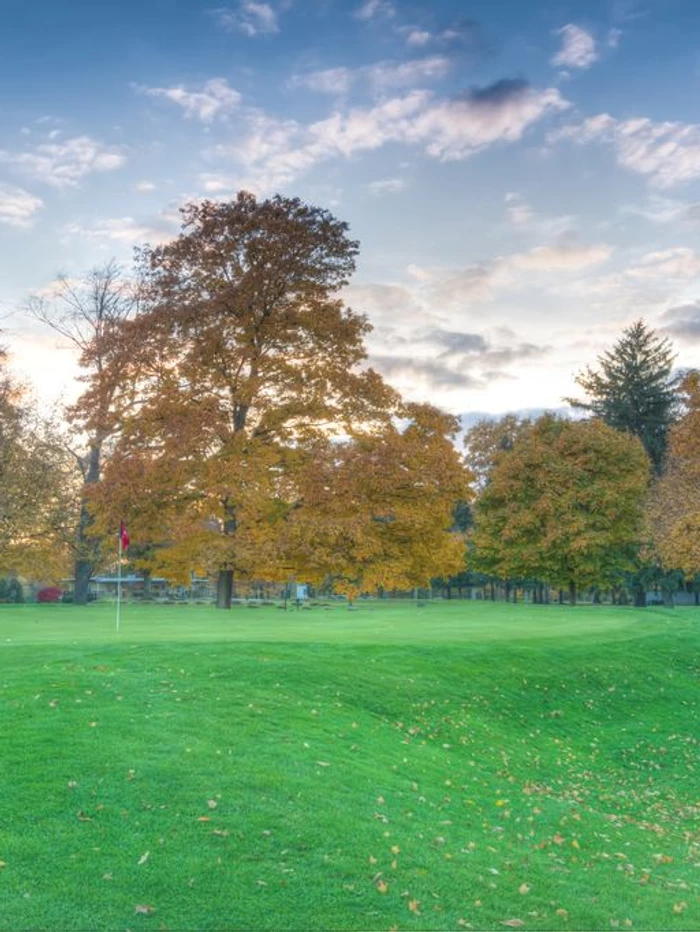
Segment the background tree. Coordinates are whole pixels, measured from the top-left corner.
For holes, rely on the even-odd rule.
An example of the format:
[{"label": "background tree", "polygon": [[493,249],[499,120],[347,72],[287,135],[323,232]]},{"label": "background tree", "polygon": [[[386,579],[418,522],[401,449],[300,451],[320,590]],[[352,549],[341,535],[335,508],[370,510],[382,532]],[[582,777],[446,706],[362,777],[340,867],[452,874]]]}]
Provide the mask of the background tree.
[{"label": "background tree", "polygon": [[680,385],[680,396],[684,412],[682,416],[670,431],[668,456],[666,470],[652,488],[649,500],[649,511],[651,532],[663,565],[669,569],[680,569],[689,581],[700,571],[700,372],[696,370],[687,373]]},{"label": "background tree", "polygon": [[510,451],[518,440],[531,426],[529,419],[522,419],[512,413],[496,419],[482,419],[466,431],[464,438],[465,460],[474,477],[474,486],[477,491],[481,491],[487,483],[490,475],[499,458]]},{"label": "background tree", "polygon": [[66,530],[74,527],[74,473],[59,443],[37,416],[24,391],[8,374],[6,353],[0,349],[0,566],[3,572],[11,571],[32,579],[54,582],[66,574],[68,554],[66,543]]},{"label": "background tree", "polygon": [[133,461],[149,475],[149,485],[159,502],[178,489],[169,514],[172,527],[170,557],[218,565],[218,607],[230,607],[234,573],[249,574],[271,545],[271,516],[280,510],[278,487],[301,460],[293,452],[328,432],[343,432],[350,424],[389,419],[397,398],[374,371],[359,368],[366,355],[363,340],[370,328],[364,317],[343,306],[337,295],[353,271],[359,245],[348,237],[348,228],[325,210],[279,196],[258,202],[252,194],[241,192],[232,203],[192,203],[183,209],[183,232],[170,244],[144,250],[141,256],[147,310],[121,329],[122,343],[128,350],[128,376],[139,396],[138,410],[124,420],[118,451],[121,462]]},{"label": "background tree", "polygon": [[78,604],[87,603],[89,581],[99,557],[99,538],[92,530],[92,520],[89,508],[90,490],[100,481],[106,446],[117,433],[125,406],[130,403],[130,387],[126,378],[121,342],[118,338],[119,325],[138,309],[138,290],[113,261],[93,270],[84,279],[77,281],[61,276],[52,299],[36,296],[29,298],[27,309],[32,316],[49,326],[77,350],[86,388],[76,403],[67,409],[67,419],[72,428],[71,446],[82,480],[79,495],[79,519],[76,527],[74,549],[74,601]]},{"label": "background tree", "polygon": [[659,474],[662,468],[667,442],[668,431],[675,418],[677,403],[677,381],[672,374],[675,355],[669,341],[660,337],[640,319],[626,329],[614,347],[598,357],[598,369],[587,368],[576,376],[576,383],[587,393],[589,401],[566,399],[574,408],[589,412],[614,428],[632,433],[640,439],[651,461],[655,473]]},{"label": "background tree", "polygon": [[569,591],[571,602],[582,587],[612,584],[632,563],[642,532],[643,499],[648,479],[648,460],[639,440],[611,428],[598,420],[574,422],[546,415],[535,422],[506,455],[500,457],[476,505],[472,567],[505,579],[532,578]]},{"label": "background tree", "polygon": [[457,420],[427,405],[405,405],[401,424],[388,423],[372,431],[356,430],[344,443],[318,442],[305,471],[299,475],[296,493],[287,497],[295,502],[285,523],[284,560],[301,577],[317,584],[332,582],[335,591],[352,597],[379,589],[409,589],[429,586],[432,577],[458,572],[464,565],[465,537],[453,527],[455,505],[471,498],[470,475],[453,443],[459,425]]}]

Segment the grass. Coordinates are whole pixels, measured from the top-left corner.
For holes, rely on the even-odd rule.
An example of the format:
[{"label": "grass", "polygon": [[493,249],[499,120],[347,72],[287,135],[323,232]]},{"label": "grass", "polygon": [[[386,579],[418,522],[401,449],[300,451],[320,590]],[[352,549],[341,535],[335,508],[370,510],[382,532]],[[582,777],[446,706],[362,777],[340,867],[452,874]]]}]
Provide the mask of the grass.
[{"label": "grass", "polygon": [[607,929],[699,929],[700,825],[698,714],[700,610],[434,603],[288,611],[240,607],[223,614],[205,606],[125,606],[119,634],[109,605],[0,607],[0,930],[170,930]]}]

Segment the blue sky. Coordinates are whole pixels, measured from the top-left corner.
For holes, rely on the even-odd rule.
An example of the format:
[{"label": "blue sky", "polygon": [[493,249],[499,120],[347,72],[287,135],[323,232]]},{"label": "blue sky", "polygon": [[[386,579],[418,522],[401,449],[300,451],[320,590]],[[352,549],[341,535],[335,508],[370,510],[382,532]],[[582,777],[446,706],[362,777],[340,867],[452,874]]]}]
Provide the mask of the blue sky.
[{"label": "blue sky", "polygon": [[5,1],[0,48],[0,310],[17,371],[33,381],[43,400],[71,390],[75,360],[18,310],[30,292],[49,294],[59,272],[72,278],[114,257],[128,265],[135,244],[167,240],[178,231],[178,206],[196,197],[227,198],[240,189],[297,196],[333,210],[361,242],[360,267],[344,298],[375,325],[368,343],[371,363],[411,399],[432,401],[457,414],[556,406],[574,390],[573,377],[639,316],[672,338],[681,365],[700,365],[700,97],[700,7],[692,0],[586,0],[582,2],[402,2],[398,0],[211,0],[123,0],[119,3]]}]

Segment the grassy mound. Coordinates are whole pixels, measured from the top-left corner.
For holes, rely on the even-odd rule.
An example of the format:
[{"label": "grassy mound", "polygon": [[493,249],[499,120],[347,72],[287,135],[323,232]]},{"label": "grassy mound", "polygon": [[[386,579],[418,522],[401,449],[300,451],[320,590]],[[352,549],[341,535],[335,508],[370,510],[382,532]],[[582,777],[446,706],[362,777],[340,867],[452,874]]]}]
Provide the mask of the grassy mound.
[{"label": "grassy mound", "polygon": [[0,929],[156,929],[184,930],[285,929],[700,929],[700,797],[698,793],[698,703],[700,612],[435,603],[425,607],[368,605],[282,612],[272,607],[219,613],[206,606],[125,607],[119,635],[109,606],[6,606],[0,613],[0,901]]}]

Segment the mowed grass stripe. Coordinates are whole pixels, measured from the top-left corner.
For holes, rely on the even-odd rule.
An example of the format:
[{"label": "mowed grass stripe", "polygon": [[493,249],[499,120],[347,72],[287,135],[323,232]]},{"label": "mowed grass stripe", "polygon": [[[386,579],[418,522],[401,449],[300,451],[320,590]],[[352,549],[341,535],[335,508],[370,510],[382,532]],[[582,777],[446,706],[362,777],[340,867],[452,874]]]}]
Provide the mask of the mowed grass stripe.
[{"label": "mowed grass stripe", "polygon": [[5,929],[496,929],[516,919],[527,929],[698,928],[698,618],[697,613],[466,604],[282,612],[270,608],[219,613],[204,607],[127,608],[119,636],[105,607],[30,607],[0,614],[0,708],[2,743],[0,762],[0,928]]}]

